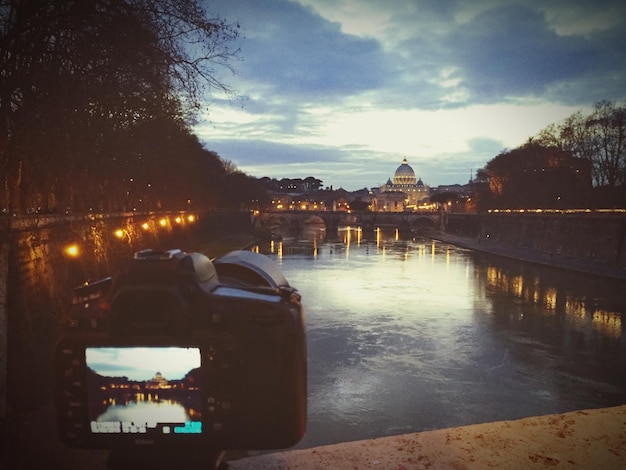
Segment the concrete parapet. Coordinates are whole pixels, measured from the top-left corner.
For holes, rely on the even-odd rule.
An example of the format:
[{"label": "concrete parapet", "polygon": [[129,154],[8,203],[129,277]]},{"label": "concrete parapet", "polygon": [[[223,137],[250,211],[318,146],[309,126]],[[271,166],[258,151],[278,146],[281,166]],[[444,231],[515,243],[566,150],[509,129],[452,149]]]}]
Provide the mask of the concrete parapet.
[{"label": "concrete parapet", "polygon": [[253,470],[382,469],[406,470],[413,469],[528,469],[551,468],[586,469],[626,469],[626,404],[619,407],[580,411],[492,423],[488,423],[367,440],[251,457],[229,462],[229,470]]}]

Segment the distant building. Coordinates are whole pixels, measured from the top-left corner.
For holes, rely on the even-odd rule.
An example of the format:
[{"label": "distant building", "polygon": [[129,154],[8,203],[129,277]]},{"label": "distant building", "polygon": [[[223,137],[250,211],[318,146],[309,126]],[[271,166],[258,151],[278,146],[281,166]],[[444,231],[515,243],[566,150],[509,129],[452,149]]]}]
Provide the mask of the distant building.
[{"label": "distant building", "polygon": [[417,179],[413,169],[405,158],[395,172],[393,180],[389,179],[386,184],[381,186],[372,201],[373,210],[384,212],[395,212],[412,211],[417,209],[421,203],[427,201],[430,195],[430,188],[422,182],[421,178]]},{"label": "distant building", "polygon": [[161,389],[170,388],[168,381],[162,376],[161,372],[157,372],[154,377],[146,382],[145,389]]}]

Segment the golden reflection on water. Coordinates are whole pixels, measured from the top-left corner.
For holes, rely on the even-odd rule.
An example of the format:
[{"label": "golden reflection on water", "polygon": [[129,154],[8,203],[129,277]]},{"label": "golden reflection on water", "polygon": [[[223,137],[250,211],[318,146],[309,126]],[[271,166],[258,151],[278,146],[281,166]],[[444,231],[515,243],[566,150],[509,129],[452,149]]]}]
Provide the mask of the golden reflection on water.
[{"label": "golden reflection on water", "polygon": [[[482,275],[476,272],[473,273],[481,277],[485,276],[486,281],[474,280],[480,282],[485,282],[488,287],[511,295],[523,301],[540,307],[543,315],[555,315],[562,312],[575,322],[589,322],[594,330],[614,338],[620,337],[622,330],[622,318],[620,314],[589,305],[582,299],[577,299],[553,286],[542,285],[540,276],[512,274],[501,268],[494,266],[488,266]],[[416,254],[418,261],[426,261],[427,251],[430,251],[431,264],[435,264],[438,256],[443,253],[446,267],[450,269],[455,251],[448,245],[444,252],[436,240],[431,240],[411,246],[407,245],[400,254],[402,261],[409,261],[412,253]],[[378,226],[374,231],[377,253],[381,255],[381,261],[385,261],[387,254],[386,242],[398,241],[399,233],[398,229],[389,230]],[[351,245],[355,243],[361,246],[363,232],[361,227],[347,226],[339,230],[340,238],[345,248],[344,255],[349,258]],[[278,255],[279,262],[283,257],[283,242],[270,241],[270,253]],[[466,259],[465,268],[465,278],[469,280],[472,276],[472,263]],[[318,239],[313,237],[313,257],[317,258],[319,250]]]},{"label": "golden reflection on water", "polygon": [[[622,335],[622,317],[619,313],[608,311],[588,305],[585,299],[575,298],[568,294],[559,294],[557,288],[551,286],[542,288],[536,276],[531,280],[520,275],[510,275],[499,267],[488,266],[486,276],[487,286],[514,296],[543,308],[545,313],[554,315],[561,307],[566,316],[578,324],[584,324],[590,321],[593,329],[602,334],[616,339]],[[562,302],[559,304],[559,295],[563,296]]]},{"label": "golden reflection on water", "polygon": [[610,337],[617,338],[621,336],[622,332],[622,318],[620,314],[601,310],[596,310],[593,314],[592,327],[598,331]]}]

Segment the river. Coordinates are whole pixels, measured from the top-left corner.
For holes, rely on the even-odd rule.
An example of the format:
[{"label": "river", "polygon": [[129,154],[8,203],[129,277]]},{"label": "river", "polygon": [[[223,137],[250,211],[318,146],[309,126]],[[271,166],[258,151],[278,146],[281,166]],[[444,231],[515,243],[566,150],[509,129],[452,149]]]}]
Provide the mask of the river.
[{"label": "river", "polygon": [[302,295],[306,313],[308,352],[308,430],[299,448],[413,432],[591,408],[626,404],[626,337],[622,320],[626,312],[625,282],[559,270],[478,253],[426,238],[400,239],[397,233],[375,233],[367,241],[361,232],[347,230],[334,241],[305,240],[259,248],[277,261],[288,280]]}]

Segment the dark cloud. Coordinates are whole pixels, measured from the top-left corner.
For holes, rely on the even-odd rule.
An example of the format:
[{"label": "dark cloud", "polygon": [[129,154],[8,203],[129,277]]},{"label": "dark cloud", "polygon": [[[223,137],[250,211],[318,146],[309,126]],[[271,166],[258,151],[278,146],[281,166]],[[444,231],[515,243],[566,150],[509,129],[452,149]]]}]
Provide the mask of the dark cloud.
[{"label": "dark cloud", "polygon": [[470,89],[473,99],[484,102],[492,102],[516,96],[540,96],[552,85],[567,80],[576,79],[597,68],[599,55],[589,39],[577,36],[560,36],[548,27],[542,14],[524,7],[514,5],[495,8],[484,13],[468,24],[461,27],[448,39],[450,48],[460,68],[461,85]]},{"label": "dark cloud", "polygon": [[[626,41],[626,7],[614,1],[605,1],[600,5],[582,1],[539,3],[530,1],[465,3],[450,1],[435,9],[431,2],[417,2],[413,13],[404,18],[397,14],[393,17],[405,39],[398,43],[398,51],[404,52],[406,58],[397,68],[402,71],[394,85],[402,84],[414,92],[406,97],[405,106],[426,109],[448,108],[476,104],[509,102],[524,98],[543,99],[570,105],[587,106],[601,99],[624,100],[626,93],[626,49],[622,46]],[[460,98],[450,99],[452,91],[446,80],[456,80]],[[611,23],[601,25],[603,17],[599,12],[605,12]],[[402,89],[395,87],[390,93],[402,96]],[[469,18],[461,21],[462,13]]]},{"label": "dark cloud", "polygon": [[255,0],[238,0],[237,2],[219,1],[213,5],[229,17],[237,18],[244,36],[240,44],[244,60],[238,67],[241,77],[271,86],[274,92],[282,94],[298,94],[300,98],[313,96],[323,99],[338,95],[352,94],[379,87],[384,83],[388,70],[387,60],[379,42],[375,40],[342,33],[339,24],[327,21],[311,9],[289,1],[260,2]]},{"label": "dark cloud", "polygon": [[246,167],[252,167],[269,164],[278,165],[298,165],[315,162],[321,165],[331,162],[338,163],[344,156],[342,150],[338,149],[333,150],[325,147],[300,146],[287,143],[278,143],[265,140],[246,139],[235,141],[212,141],[206,140],[208,146],[222,157],[235,162],[237,166]]},{"label": "dark cloud", "polygon": [[[390,105],[423,109],[445,108],[480,103],[504,102],[525,97],[546,97],[563,103],[587,105],[600,99],[619,100],[624,98],[624,80],[626,76],[626,11],[614,1],[605,1],[594,10],[585,2],[557,2],[546,5],[530,1],[498,2],[418,1],[407,4],[393,2],[387,3],[390,18],[387,30],[404,39],[393,46],[384,48],[380,40],[343,33],[340,24],[325,19],[312,8],[290,1],[219,0],[211,3],[213,9],[240,23],[243,36],[240,44],[243,61],[237,65],[241,80],[268,87],[268,93],[289,97],[291,106],[312,101],[325,102],[367,91],[379,90]],[[584,24],[584,17],[599,9],[615,13],[615,25],[578,32],[559,33],[558,28],[565,28],[568,21]],[[245,103],[249,112],[263,112],[268,103],[256,101],[259,95],[247,95]],[[451,89],[445,81],[455,79],[463,98],[450,99]],[[385,10],[380,3],[363,1],[363,6]],[[471,17],[468,21],[458,20],[462,13]],[[599,84],[595,92],[591,82]]]}]

